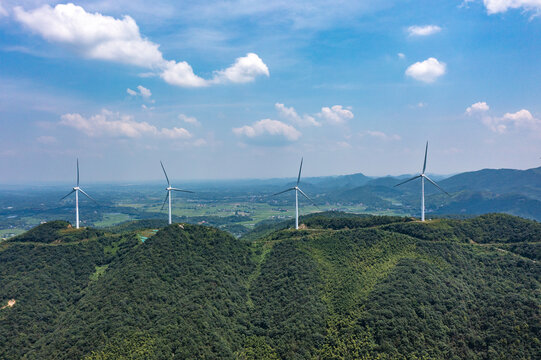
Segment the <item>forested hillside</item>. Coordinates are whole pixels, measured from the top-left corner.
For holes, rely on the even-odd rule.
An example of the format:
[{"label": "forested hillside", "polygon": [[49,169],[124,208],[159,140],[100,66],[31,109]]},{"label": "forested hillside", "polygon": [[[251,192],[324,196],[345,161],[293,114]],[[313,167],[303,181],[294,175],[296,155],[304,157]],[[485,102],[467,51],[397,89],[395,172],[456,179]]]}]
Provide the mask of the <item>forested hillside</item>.
[{"label": "forested hillside", "polygon": [[541,359],[540,275],[541,223],[507,215],[491,214],[465,220],[438,219],[422,223],[411,218],[359,216],[337,213],[324,213],[302,218],[302,230],[286,229],[287,224],[268,224],[239,239],[214,228],[195,225],[175,224],[163,228],[142,243],[139,236],[144,227],[158,225],[150,222],[102,231],[69,229],[66,223],[49,223],[0,244],[0,359],[183,359],[187,358],[210,359],[224,358],[239,359]]}]

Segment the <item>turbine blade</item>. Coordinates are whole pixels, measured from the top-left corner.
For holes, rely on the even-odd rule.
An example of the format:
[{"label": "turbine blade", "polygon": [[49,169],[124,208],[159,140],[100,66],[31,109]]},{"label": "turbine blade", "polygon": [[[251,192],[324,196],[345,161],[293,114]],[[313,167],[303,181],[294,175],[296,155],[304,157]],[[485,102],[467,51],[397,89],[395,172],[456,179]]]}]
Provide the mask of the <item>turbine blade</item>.
[{"label": "turbine blade", "polygon": [[66,195],[59,200],[60,201],[64,199],[70,195],[74,192],[76,191],[74,190],[71,191]]},{"label": "turbine blade", "polygon": [[273,196],[277,195],[290,191],[295,190],[295,188],[293,187],[291,188],[289,188],[283,191],[273,194],[271,195]]},{"label": "turbine blade", "polygon": [[426,173],[425,172],[427,159],[427,157],[428,141],[427,141],[425,150],[425,154],[423,167],[422,174]]},{"label": "turbine blade", "polygon": [[164,173],[167,180],[168,186],[170,186],[170,182],[169,180],[163,164],[160,160],[160,163]]},{"label": "turbine blade", "polygon": [[171,188],[171,190],[182,192],[190,193],[194,193],[195,192],[191,191],[175,188]]},{"label": "turbine blade", "polygon": [[411,181],[421,177],[421,175],[417,175],[409,179],[398,184],[394,185],[394,187],[396,187]]},{"label": "turbine blade", "polygon": [[162,205],[161,209],[162,211],[168,199],[169,195],[169,191],[168,190],[164,201]]},{"label": "turbine blade", "polygon": [[77,186],[79,186],[79,166],[78,157],[77,160]]},{"label": "turbine blade", "polygon": [[432,180],[425,175],[424,177],[431,183],[435,186],[441,191],[448,195],[448,196],[452,196],[444,190],[438,185],[437,184],[437,183]]},{"label": "turbine blade", "polygon": [[299,188],[298,191],[306,198],[315,206],[319,208],[315,202],[309,197]]},{"label": "turbine blade", "polygon": [[84,191],[85,190],[80,189],[78,190],[82,192],[80,193],[82,193],[87,197],[93,201],[97,204],[99,205],[99,203],[93,198]]},{"label": "turbine blade", "polygon": [[298,186],[298,185],[300,181],[301,174],[303,161],[303,158],[301,158],[301,161],[299,171],[298,177],[296,185]]}]

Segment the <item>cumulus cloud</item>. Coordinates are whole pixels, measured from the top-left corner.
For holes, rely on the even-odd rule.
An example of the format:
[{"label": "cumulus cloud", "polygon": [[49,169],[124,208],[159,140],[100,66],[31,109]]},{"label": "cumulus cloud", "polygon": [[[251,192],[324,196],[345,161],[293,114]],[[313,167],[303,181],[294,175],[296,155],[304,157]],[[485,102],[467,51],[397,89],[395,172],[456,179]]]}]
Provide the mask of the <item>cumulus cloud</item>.
[{"label": "cumulus cloud", "polygon": [[33,32],[53,43],[64,45],[84,57],[133,65],[150,69],[158,74],[169,84],[185,87],[203,87],[213,84],[236,83],[244,83],[254,81],[256,77],[263,75],[269,76],[269,70],[260,57],[253,53],[249,53],[245,56],[237,58],[234,64],[224,70],[215,71],[212,79],[206,80],[196,75],[190,65],[184,61],[166,60],[159,49],[159,45],[143,37],[134,19],[129,16],[118,19],[98,13],[90,13],[80,6],[70,4],[58,4],[54,8],[47,4],[28,12],[19,6],[14,8],[15,19]]},{"label": "cumulus cloud", "polygon": [[106,110],[102,110],[102,112],[87,118],[77,113],[71,113],[62,115],[60,124],[66,126],[71,127],[91,137],[98,137],[103,136],[116,137],[139,138],[145,136],[150,136],[174,139],[188,139],[193,136],[187,129],[174,127],[170,129],[166,128],[158,129],[157,127],[146,122],[136,122],[131,115],[123,115]]},{"label": "cumulus cloud", "polygon": [[314,126],[318,127],[321,126],[321,122],[316,121],[314,117],[309,115],[305,114],[301,117],[296,111],[293,107],[287,107],[281,103],[275,103],[275,107],[278,112],[280,116],[300,126]]},{"label": "cumulus cloud", "polygon": [[489,107],[487,103],[485,102],[478,102],[473,104],[466,109],[466,113],[469,115],[475,114],[476,113],[485,112],[489,110]]},{"label": "cumulus cloud", "polygon": [[503,13],[511,9],[516,9],[521,8],[528,11],[532,11],[541,12],[541,0],[484,0],[484,4],[487,10],[488,15],[489,14]]},{"label": "cumulus cloud", "polygon": [[440,27],[436,25],[426,25],[424,26],[412,26],[408,27],[408,32],[410,36],[428,36],[437,33],[441,31],[441,27]]},{"label": "cumulus cloud", "polygon": [[431,83],[441,76],[445,74],[446,70],[446,63],[440,62],[435,58],[431,57],[426,60],[421,62],[417,62],[413,64],[408,67],[405,73],[408,76],[420,81],[427,83]]},{"label": "cumulus cloud", "polygon": [[194,74],[192,67],[188,63],[184,61],[178,62],[172,61],[168,61],[163,71],[160,75],[167,83],[178,86],[183,87],[204,87],[209,85],[208,81]]},{"label": "cumulus cloud", "polygon": [[248,53],[246,56],[237,58],[234,64],[224,70],[216,71],[211,82],[216,83],[245,83],[254,81],[256,77],[262,75],[269,76],[269,71],[267,66],[257,54],[253,53]]},{"label": "cumulus cloud", "polygon": [[331,107],[323,107],[318,115],[320,117],[328,122],[332,124],[342,124],[354,117],[354,115],[351,110],[345,108],[341,105],[335,105]]},{"label": "cumulus cloud", "polygon": [[224,70],[215,71],[212,79],[207,80],[196,75],[193,71],[192,67],[186,62],[179,62],[171,61],[167,62],[165,69],[160,76],[168,83],[179,86],[190,87],[203,87],[215,84],[242,83],[253,82],[258,76],[262,75],[269,76],[270,74],[268,68],[257,54],[249,53],[246,56],[237,58],[234,64]]},{"label": "cumulus cloud", "polygon": [[200,124],[200,122],[194,117],[190,117],[184,114],[179,114],[178,117],[178,119],[186,123],[193,125],[199,126]]},{"label": "cumulus cloud", "polygon": [[537,131],[541,130],[541,120],[534,117],[527,109],[522,109],[514,113],[507,113],[502,117],[502,121],[507,122],[512,124],[516,127],[530,130]]},{"label": "cumulus cloud", "polygon": [[264,136],[269,136],[284,139],[291,142],[298,140],[301,136],[300,132],[292,126],[277,120],[265,119],[258,121],[251,125],[247,125],[237,128],[233,128],[233,134],[251,139]]},{"label": "cumulus cloud", "polygon": [[541,136],[541,119],[538,119],[532,115],[530,111],[522,109],[514,113],[505,113],[502,117],[491,116],[487,114],[489,107],[485,102],[479,102],[472,105],[465,110],[468,115],[480,115],[482,123],[494,132],[502,134],[511,129],[523,130],[527,130]]},{"label": "cumulus cloud", "polygon": [[401,139],[401,137],[400,136],[395,134],[391,135],[385,133],[380,131],[373,131],[369,130],[365,132],[365,134],[370,136],[381,140],[388,141],[396,141]]},{"label": "cumulus cloud", "polygon": [[67,4],[59,4],[53,7],[46,5],[28,12],[19,6],[14,8],[15,19],[35,33],[39,34],[48,41],[63,44],[73,48],[87,58],[115,61],[150,68],[161,65],[164,61],[158,45],[142,37],[135,21],[129,16],[125,16],[121,19],[116,19],[110,16],[105,16],[98,13],[88,13],[81,7],[71,3]]},{"label": "cumulus cloud", "polygon": [[404,59],[405,58],[405,54],[403,53],[398,53],[397,55],[399,59]]}]

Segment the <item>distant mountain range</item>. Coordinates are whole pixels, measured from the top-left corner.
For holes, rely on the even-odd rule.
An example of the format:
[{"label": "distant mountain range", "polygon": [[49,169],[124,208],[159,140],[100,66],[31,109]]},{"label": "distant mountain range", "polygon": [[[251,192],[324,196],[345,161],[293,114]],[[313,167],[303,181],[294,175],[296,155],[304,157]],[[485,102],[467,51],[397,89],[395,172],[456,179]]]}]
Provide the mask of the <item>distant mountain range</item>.
[{"label": "distant mountain range", "polygon": [[[525,170],[501,169],[485,169],[477,171],[461,173],[439,181],[439,185],[452,196],[447,196],[428,183],[425,188],[427,212],[436,215],[476,215],[491,212],[502,212],[533,219],[541,220],[541,167]],[[395,177],[391,176],[376,178],[371,178],[362,174],[317,178],[306,178],[303,185],[318,195],[319,200],[329,203],[362,204],[366,206],[367,211],[397,211],[417,215],[420,207],[420,181],[413,181],[398,187],[393,187],[405,178],[405,176]]]}]

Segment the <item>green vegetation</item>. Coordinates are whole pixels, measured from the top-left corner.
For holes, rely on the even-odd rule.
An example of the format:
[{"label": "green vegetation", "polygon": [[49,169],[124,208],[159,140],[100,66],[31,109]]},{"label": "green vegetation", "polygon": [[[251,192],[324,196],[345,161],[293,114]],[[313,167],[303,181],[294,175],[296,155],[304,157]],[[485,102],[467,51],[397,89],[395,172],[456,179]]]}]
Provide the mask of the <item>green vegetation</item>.
[{"label": "green vegetation", "polygon": [[127,223],[104,230],[70,229],[65,222],[50,222],[0,244],[0,306],[15,298],[15,305],[0,309],[0,359],[186,359],[519,359],[541,358],[541,312],[540,269],[541,227],[539,223],[507,215],[491,214],[463,220],[437,219],[422,223],[410,218],[387,216],[380,217],[329,212],[302,217],[303,230],[288,229],[292,222],[266,222],[240,239],[210,226],[179,224],[169,225],[149,220]]},{"label": "green vegetation", "polygon": [[24,242],[29,243],[33,242],[38,243],[49,243],[72,242],[93,239],[103,235],[103,231],[95,230],[97,229],[87,228],[75,229],[67,221],[51,221],[36,227],[24,233],[13,238],[13,241],[18,242]]}]

